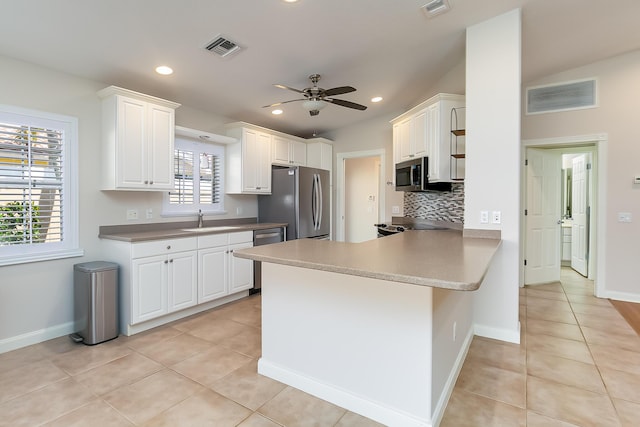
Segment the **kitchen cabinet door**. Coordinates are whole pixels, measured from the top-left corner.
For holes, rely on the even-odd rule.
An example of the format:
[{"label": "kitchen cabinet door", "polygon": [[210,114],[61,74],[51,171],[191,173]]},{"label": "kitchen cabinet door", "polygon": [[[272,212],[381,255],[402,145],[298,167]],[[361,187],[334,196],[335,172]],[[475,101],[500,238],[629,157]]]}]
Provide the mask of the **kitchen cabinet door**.
[{"label": "kitchen cabinet door", "polygon": [[168,269],[168,262],[166,254],[156,256],[134,259],[132,262],[132,299],[131,303],[132,307],[132,324],[138,323],[155,318],[168,313],[168,301],[167,297],[168,277],[167,273]]},{"label": "kitchen cabinet door", "polygon": [[228,295],[228,269],[227,265],[228,249],[227,245],[223,246],[198,250],[198,267],[199,271],[198,280],[198,302],[201,303],[213,300]]},{"label": "kitchen cabinet door", "polygon": [[411,118],[410,133],[411,131],[411,151],[414,157],[423,157],[429,155],[428,148],[430,125],[428,114],[428,110],[425,110],[418,113]]},{"label": "kitchen cabinet door", "polygon": [[233,293],[249,289],[253,287],[253,261],[248,259],[240,258],[233,256],[233,250],[240,249],[249,248],[253,246],[252,242],[229,245],[228,263],[229,261],[229,293]]},{"label": "kitchen cabinet door", "polygon": [[197,251],[190,251],[188,252],[182,252],[169,255],[168,260],[168,273],[169,277],[168,282],[168,312],[176,311],[193,306],[197,304],[197,286],[198,282],[197,269]]},{"label": "kitchen cabinet door", "polygon": [[411,137],[411,119],[407,118],[395,126],[394,131],[397,131],[398,135],[396,140],[399,145],[400,162],[401,161],[409,160],[415,156],[413,152]]},{"label": "kitchen cabinet door", "polygon": [[[251,129],[244,129],[241,145],[241,149],[242,157],[240,162],[242,170],[241,174],[242,184],[242,193],[257,194],[269,194],[271,190],[271,135]],[[230,183],[232,187],[234,183]]]},{"label": "kitchen cabinet door", "polygon": [[102,97],[103,157],[103,188],[107,190],[128,190],[165,191],[173,189],[173,156],[175,125],[174,121],[175,111],[179,104],[113,86],[97,92]]},{"label": "kitchen cabinet door", "polygon": [[285,166],[305,166],[307,163],[307,148],[306,143],[292,140],[278,136],[273,136],[272,143],[272,164],[277,164]]},{"label": "kitchen cabinet door", "polygon": [[148,104],[149,130],[149,137],[147,142],[148,164],[148,173],[149,185],[154,191],[161,190],[165,190],[169,191],[174,189],[174,172],[173,168],[175,128],[174,119],[174,110],[170,108],[157,105]]}]

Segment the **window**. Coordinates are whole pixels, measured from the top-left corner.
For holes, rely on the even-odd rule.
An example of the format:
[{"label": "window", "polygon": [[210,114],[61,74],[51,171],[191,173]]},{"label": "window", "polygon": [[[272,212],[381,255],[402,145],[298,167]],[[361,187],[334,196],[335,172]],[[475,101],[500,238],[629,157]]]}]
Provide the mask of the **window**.
[{"label": "window", "polygon": [[83,255],[78,247],[77,216],[76,158],[77,142],[77,119],[63,116],[0,105],[0,265],[5,265]]},{"label": "window", "polygon": [[223,177],[224,173],[223,167],[224,163],[224,147],[216,145],[194,141],[188,139],[176,138],[174,154],[174,170],[175,190],[165,194],[163,206],[163,214],[167,215],[178,214],[196,214],[200,209],[204,213],[224,213]]}]

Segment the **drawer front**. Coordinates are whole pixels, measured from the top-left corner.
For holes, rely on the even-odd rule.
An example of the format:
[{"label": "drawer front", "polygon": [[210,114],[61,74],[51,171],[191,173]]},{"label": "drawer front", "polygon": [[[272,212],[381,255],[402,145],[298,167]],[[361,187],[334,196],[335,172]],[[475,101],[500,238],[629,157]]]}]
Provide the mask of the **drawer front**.
[{"label": "drawer front", "polygon": [[198,237],[198,249],[209,248],[228,245],[229,237],[229,233],[224,233],[220,234],[211,234]]},{"label": "drawer front", "polygon": [[245,231],[241,232],[237,232],[231,233],[229,235],[229,244],[235,244],[239,243],[252,242],[253,240],[253,231]]},{"label": "drawer front", "polygon": [[179,252],[193,250],[197,249],[197,237],[190,237],[188,238],[162,240],[143,242],[132,244],[132,258],[139,258],[143,257],[168,254]]}]

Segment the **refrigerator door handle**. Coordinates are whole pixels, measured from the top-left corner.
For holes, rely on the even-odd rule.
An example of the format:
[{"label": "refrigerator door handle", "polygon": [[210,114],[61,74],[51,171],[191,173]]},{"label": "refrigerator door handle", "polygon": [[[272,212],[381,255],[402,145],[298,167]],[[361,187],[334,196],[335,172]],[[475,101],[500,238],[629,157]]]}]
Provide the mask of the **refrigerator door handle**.
[{"label": "refrigerator door handle", "polygon": [[323,196],[321,179],[319,174],[316,174],[317,180],[317,186],[318,204],[317,202],[318,208],[317,223],[317,227],[318,231],[321,227],[322,223],[323,199]]},{"label": "refrigerator door handle", "polygon": [[313,175],[312,184],[312,196],[311,201],[312,207],[311,205],[312,215],[312,221],[314,230],[317,229],[317,218],[316,220],[317,212],[317,195],[316,174]]}]

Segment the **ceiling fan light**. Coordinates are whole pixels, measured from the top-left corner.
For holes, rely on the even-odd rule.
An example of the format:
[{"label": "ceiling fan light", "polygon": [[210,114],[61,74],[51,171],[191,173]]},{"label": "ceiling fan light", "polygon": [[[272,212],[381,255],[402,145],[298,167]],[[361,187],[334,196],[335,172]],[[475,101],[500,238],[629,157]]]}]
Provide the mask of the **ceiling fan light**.
[{"label": "ceiling fan light", "polygon": [[302,103],[303,108],[308,111],[318,111],[324,108],[327,104],[325,101],[319,100],[307,100]]}]

